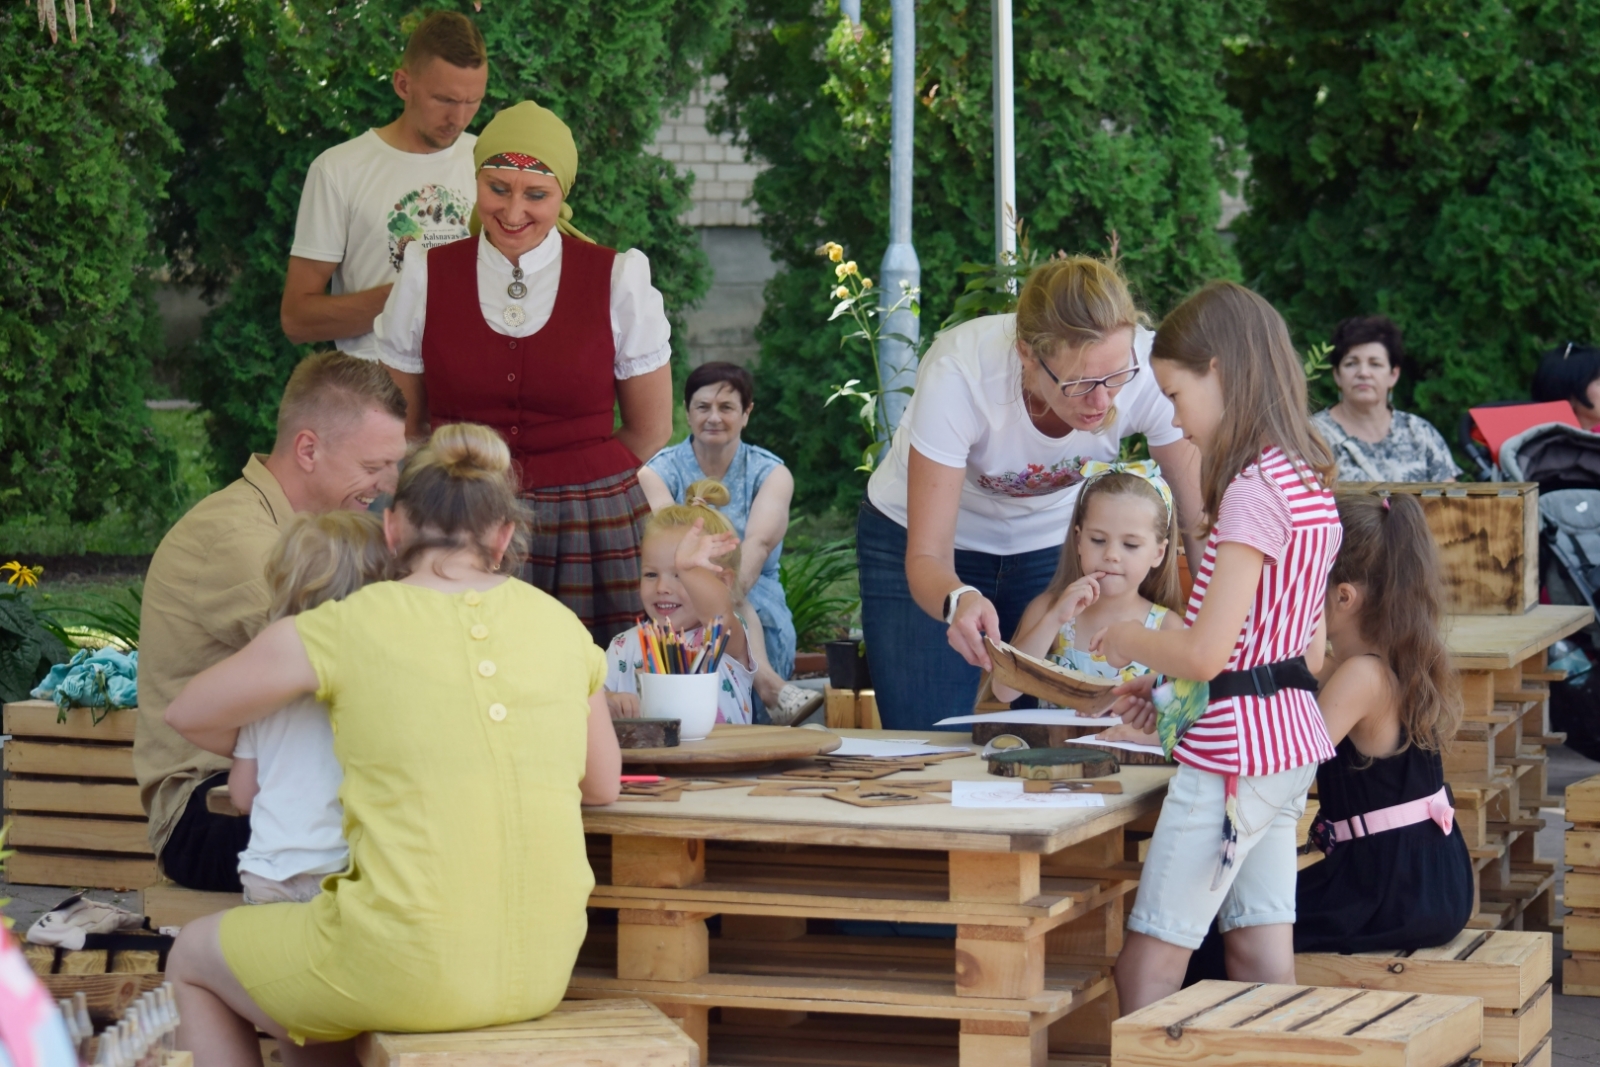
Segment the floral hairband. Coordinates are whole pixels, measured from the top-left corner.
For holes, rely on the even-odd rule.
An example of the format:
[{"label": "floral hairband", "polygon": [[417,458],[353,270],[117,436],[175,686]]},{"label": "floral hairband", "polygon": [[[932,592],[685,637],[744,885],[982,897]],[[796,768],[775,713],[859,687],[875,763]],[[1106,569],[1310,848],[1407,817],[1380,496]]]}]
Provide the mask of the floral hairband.
[{"label": "floral hairband", "polygon": [[1170,486],[1162,475],[1159,465],[1152,460],[1107,463],[1099,460],[1085,460],[1079,469],[1086,483],[1108,474],[1130,474],[1148,481],[1157,491],[1165,505],[1170,519],[1173,515],[1174,503]]},{"label": "floral hairband", "polygon": [[485,160],[479,169],[506,169],[533,172],[554,176],[554,172],[536,157],[522,153],[512,152],[504,152],[492,156]]}]

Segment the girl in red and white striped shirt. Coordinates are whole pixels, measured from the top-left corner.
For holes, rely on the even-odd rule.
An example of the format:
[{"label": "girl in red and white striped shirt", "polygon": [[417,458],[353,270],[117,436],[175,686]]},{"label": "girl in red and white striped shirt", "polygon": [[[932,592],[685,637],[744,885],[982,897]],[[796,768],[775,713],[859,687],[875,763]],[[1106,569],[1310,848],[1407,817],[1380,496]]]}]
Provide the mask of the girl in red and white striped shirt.
[{"label": "girl in red and white striped shirt", "polygon": [[1173,753],[1179,764],[1152,841],[1116,974],[1122,1011],[1132,1011],[1178,990],[1191,952],[1199,946],[1214,917],[1225,936],[1229,974],[1234,980],[1292,983],[1296,869],[1295,828],[1318,763],[1335,754],[1313,695],[1325,645],[1321,622],[1328,575],[1341,540],[1330,450],[1310,426],[1304,374],[1282,318],[1262,297],[1233,283],[1217,281],[1184,302],[1163,321],[1152,348],[1152,369],[1176,411],[1174,422],[1200,449],[1207,538],[1182,630],[1158,631],[1117,623],[1094,639],[1113,666],[1135,660],[1171,677],[1210,681],[1208,708],[1181,737]]}]

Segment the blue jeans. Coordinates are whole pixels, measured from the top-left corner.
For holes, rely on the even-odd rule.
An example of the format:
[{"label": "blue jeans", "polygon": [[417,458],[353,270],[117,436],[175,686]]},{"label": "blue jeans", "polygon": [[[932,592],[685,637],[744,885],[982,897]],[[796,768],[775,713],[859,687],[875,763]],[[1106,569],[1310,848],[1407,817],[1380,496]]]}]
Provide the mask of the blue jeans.
[{"label": "blue jeans", "polygon": [[[925,730],[944,717],[971,714],[982,674],[949,646],[945,622],[927,615],[912,599],[905,568],[907,529],[864,502],[858,514],[857,545],[864,639],[880,717],[884,729]],[[1009,555],[999,555],[957,549],[954,566],[961,581],[978,589],[996,607],[1003,636],[1010,640],[1028,604],[1049,586],[1061,553],[1057,547]]]}]

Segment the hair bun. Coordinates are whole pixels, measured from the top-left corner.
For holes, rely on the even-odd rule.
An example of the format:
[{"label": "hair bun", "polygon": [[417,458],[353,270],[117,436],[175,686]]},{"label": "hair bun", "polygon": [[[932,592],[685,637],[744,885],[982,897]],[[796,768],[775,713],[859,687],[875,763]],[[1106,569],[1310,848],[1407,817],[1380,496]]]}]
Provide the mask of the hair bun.
[{"label": "hair bun", "polygon": [[705,478],[697,481],[688,486],[685,492],[684,502],[691,505],[700,504],[716,508],[724,507],[731,501],[731,494],[722,482],[713,478]]},{"label": "hair bun", "polygon": [[470,479],[504,474],[511,466],[510,450],[498,433],[486,426],[472,423],[454,423],[441,426],[433,431],[427,447],[433,452],[437,465],[450,477],[456,479]]}]

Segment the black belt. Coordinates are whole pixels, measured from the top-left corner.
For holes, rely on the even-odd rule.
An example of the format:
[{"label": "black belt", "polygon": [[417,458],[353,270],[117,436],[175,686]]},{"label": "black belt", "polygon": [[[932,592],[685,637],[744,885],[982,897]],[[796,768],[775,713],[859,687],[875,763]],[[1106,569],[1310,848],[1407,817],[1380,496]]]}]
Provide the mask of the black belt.
[{"label": "black belt", "polygon": [[1215,700],[1247,696],[1254,696],[1265,699],[1285,689],[1302,689],[1315,694],[1319,688],[1319,683],[1308,667],[1303,655],[1241,671],[1224,671],[1209,681],[1209,699]]}]

